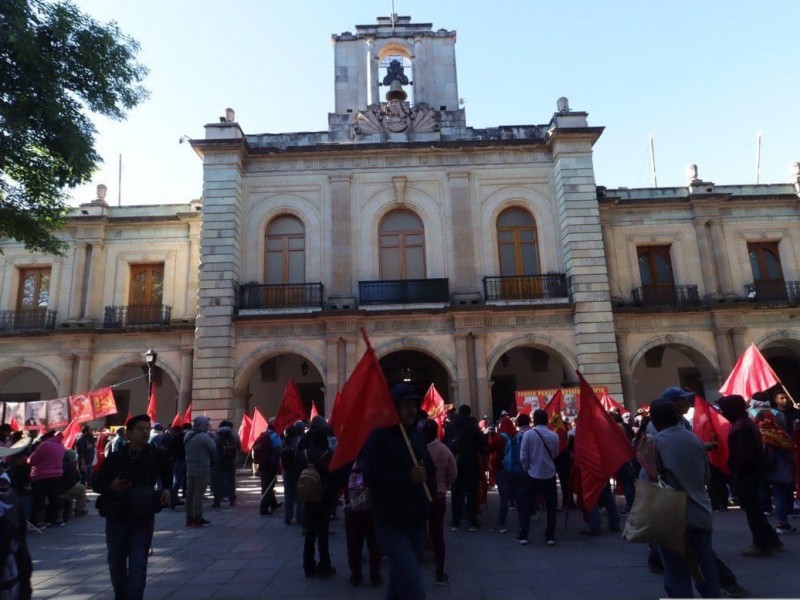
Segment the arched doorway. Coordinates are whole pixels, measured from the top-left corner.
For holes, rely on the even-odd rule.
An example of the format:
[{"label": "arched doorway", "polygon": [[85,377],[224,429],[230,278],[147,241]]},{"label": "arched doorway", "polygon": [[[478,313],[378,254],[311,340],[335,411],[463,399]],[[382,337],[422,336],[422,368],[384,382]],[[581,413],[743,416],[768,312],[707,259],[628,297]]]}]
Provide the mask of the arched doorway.
[{"label": "arched doorway", "polygon": [[[149,401],[149,395],[147,387],[147,367],[140,363],[127,363],[118,366],[102,377],[95,387],[100,388],[114,385],[113,392],[117,407],[117,414],[106,417],[100,425],[110,426],[123,425],[128,414],[132,416],[146,413]],[[177,412],[178,402],[178,385],[167,372],[156,365],[153,369],[153,379],[157,400],[156,409],[156,421],[166,426],[172,422]]]},{"label": "arched doorway", "polygon": [[281,403],[288,380],[293,378],[309,415],[312,403],[316,406],[318,413],[322,415],[326,414],[324,381],[320,373],[313,363],[301,355],[294,353],[283,353],[268,358],[252,371],[247,382],[244,411],[251,416],[255,407],[268,419],[276,415]]},{"label": "arched doorway", "polygon": [[676,386],[692,390],[712,402],[719,396],[718,389],[721,384],[716,368],[702,352],[690,346],[678,343],[665,343],[652,346],[639,356],[633,369],[633,384],[634,398],[637,405],[648,404],[659,397],[666,388]]},{"label": "arched doorway", "polygon": [[58,396],[56,388],[48,376],[35,368],[22,366],[6,369],[0,372],[0,401],[19,402],[54,399]]},{"label": "arched doorway", "polygon": [[450,378],[446,369],[439,361],[427,354],[416,350],[399,350],[388,354],[378,360],[390,387],[401,382],[408,383],[422,396],[426,393],[432,383],[434,385],[446,404],[453,403]]},{"label": "arched doorway", "polygon": [[770,342],[762,349],[762,353],[783,385],[795,400],[800,401],[800,341],[792,339],[783,339]]},{"label": "arched doorway", "polygon": [[505,351],[495,363],[490,378],[492,402],[492,419],[496,421],[503,410],[507,410],[513,415],[516,411],[516,390],[558,388],[564,385],[571,385],[576,380],[571,366],[559,355],[544,348],[531,346],[516,346]]}]

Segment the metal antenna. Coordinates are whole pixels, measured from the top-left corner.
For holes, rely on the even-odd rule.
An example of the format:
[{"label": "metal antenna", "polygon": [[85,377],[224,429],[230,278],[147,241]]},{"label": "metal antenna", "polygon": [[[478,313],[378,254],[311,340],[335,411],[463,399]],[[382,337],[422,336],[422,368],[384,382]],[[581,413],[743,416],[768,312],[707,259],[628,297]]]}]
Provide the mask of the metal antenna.
[{"label": "metal antenna", "polygon": [[121,201],[122,179],[122,155],[120,152],[119,156],[118,171],[118,206],[121,206]]},{"label": "metal antenna", "polygon": [[396,16],[395,11],[394,0],[392,0],[391,3],[392,6],[391,11],[391,17],[392,31],[394,34],[395,30],[395,22]]},{"label": "metal antenna", "polygon": [[658,187],[657,180],[657,175],[655,159],[654,150],[654,145],[653,136],[652,132],[649,136],[649,150],[653,185],[656,189]]},{"label": "metal antenna", "polygon": [[756,159],[755,182],[757,186],[760,182],[760,165],[761,155],[762,133],[759,129],[756,134],[757,141],[756,148]]}]

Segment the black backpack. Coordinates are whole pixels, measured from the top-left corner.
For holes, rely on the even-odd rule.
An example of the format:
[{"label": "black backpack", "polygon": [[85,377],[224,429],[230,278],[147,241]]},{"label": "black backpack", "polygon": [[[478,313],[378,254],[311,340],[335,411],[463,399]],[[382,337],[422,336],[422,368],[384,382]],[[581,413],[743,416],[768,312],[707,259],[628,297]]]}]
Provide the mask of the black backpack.
[{"label": "black backpack", "polygon": [[226,461],[232,461],[236,458],[238,450],[238,444],[232,434],[228,433],[221,433],[219,437],[217,444],[218,451],[220,459]]}]

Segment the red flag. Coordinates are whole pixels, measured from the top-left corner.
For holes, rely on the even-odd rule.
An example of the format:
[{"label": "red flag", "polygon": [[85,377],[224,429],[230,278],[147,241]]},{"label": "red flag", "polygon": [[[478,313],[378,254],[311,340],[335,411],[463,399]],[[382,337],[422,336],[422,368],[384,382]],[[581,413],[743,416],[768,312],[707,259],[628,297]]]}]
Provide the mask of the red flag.
[{"label": "red flag", "polygon": [[578,486],[573,486],[573,490],[577,491],[584,507],[590,509],[594,507],[602,491],[610,479],[625,462],[631,460],[636,454],[622,429],[604,409],[591,386],[587,383],[580,372],[576,371],[580,382],[581,398],[575,437],[574,465],[580,470],[578,477]]},{"label": "red flag", "polygon": [[341,404],[341,392],[337,392],[334,401],[333,405],[329,414],[327,421],[329,426],[332,431],[336,432],[335,426],[334,415],[338,406]]},{"label": "red flag", "polygon": [[177,412],[171,424],[172,429],[173,428],[181,428],[183,423],[183,419],[180,413],[181,412]]},{"label": "red flag", "polygon": [[546,405],[544,409],[547,413],[548,417],[548,427],[559,435],[559,454],[567,449],[567,430],[562,418],[563,406],[563,392],[559,389],[552,397]]},{"label": "red flag", "polygon": [[445,405],[443,399],[436,389],[434,384],[431,384],[422,401],[421,408],[427,413],[429,418],[437,422],[438,428],[438,436],[440,440],[443,439],[444,431],[444,422],[446,414]]},{"label": "red flag", "polygon": [[619,410],[620,414],[625,414],[630,412],[626,407],[617,401],[605,391],[599,398],[600,401],[603,407],[606,411],[610,411],[615,408]]},{"label": "red flag", "polygon": [[267,421],[258,408],[254,408],[254,415],[251,421],[251,427],[248,442],[248,447],[252,450],[253,445],[260,435],[266,431],[267,431],[268,425]]},{"label": "red flag", "polygon": [[8,422],[10,427],[12,431],[18,431],[22,430],[17,420],[16,416],[14,416],[10,418]]},{"label": "red flag", "polygon": [[752,343],[738,360],[727,380],[719,390],[720,394],[725,395],[739,394],[748,400],[757,392],[766,390],[781,382],[756,346]]},{"label": "red flag", "polygon": [[376,428],[400,424],[399,416],[392,400],[387,383],[374,351],[363,329],[362,334],[367,345],[367,349],[351,375],[341,390],[341,399],[336,408],[337,412],[334,433],[338,440],[329,468],[332,471],[355,459],[372,431]]},{"label": "red flag", "polygon": [[244,414],[242,416],[242,421],[238,430],[238,435],[241,442],[243,452],[249,453],[251,449],[250,435],[252,426],[252,419],[248,415]]},{"label": "red flag", "polygon": [[695,398],[693,420],[693,432],[704,442],[717,442],[716,448],[708,452],[709,460],[711,464],[725,473],[730,474],[728,463],[729,452],[728,439],[728,434],[730,430],[730,424],[721,413],[700,396],[696,394]]},{"label": "red flag", "polygon": [[150,390],[149,401],[146,413],[154,424],[157,421],[156,416],[157,398],[156,396],[155,385],[151,384]]},{"label": "red flag", "polygon": [[81,427],[80,423],[77,419],[73,419],[66,427],[63,432],[63,444],[66,449],[72,449],[72,445],[73,446],[78,435],[81,431]]},{"label": "red flag", "polygon": [[315,403],[312,401],[309,419],[313,419],[315,416],[319,416],[319,412],[317,410]]},{"label": "red flag", "polygon": [[282,401],[275,419],[274,427],[276,432],[282,434],[286,428],[290,426],[299,420],[303,420],[308,417],[299,392],[293,379],[291,377],[286,385]]},{"label": "red flag", "polygon": [[187,408],[187,409],[183,418],[183,424],[191,424],[192,420],[192,406],[191,402]]}]

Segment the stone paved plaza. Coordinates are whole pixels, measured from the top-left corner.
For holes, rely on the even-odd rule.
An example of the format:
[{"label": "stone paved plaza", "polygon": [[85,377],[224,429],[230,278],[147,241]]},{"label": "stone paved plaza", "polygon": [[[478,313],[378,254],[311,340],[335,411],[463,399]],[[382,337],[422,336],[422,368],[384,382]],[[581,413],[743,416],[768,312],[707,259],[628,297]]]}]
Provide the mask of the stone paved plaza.
[{"label": "stone paved plaza", "polygon": [[[257,479],[240,474],[240,503],[234,508],[211,509],[206,502],[206,515],[214,524],[202,529],[185,529],[183,511],[165,511],[157,516],[154,555],[150,558],[146,599],[229,600],[260,598],[294,599],[349,598],[360,600],[384,598],[385,588],[351,588],[348,579],[343,519],[332,522],[331,553],[337,574],[330,580],[305,579],[301,567],[302,541],[298,525],[284,526],[282,510],[272,516],[259,518]],[[565,530],[563,512],[558,515],[557,546],[547,548],[543,542],[543,523],[531,524],[531,545],[522,548],[513,542],[516,512],[509,513],[509,534],[491,533],[488,519],[484,514],[482,531],[476,532],[446,530],[447,568],[452,580],[446,587],[435,587],[432,554],[426,550],[424,567],[428,583],[429,600],[495,598],[506,600],[538,598],[647,599],[663,596],[660,577],[646,570],[646,547],[628,544],[611,532],[596,538],[581,537],[579,513],[571,512]],[[103,521],[92,507],[89,515],[70,521],[66,528],[31,534],[29,540],[34,562],[34,599],[113,599],[105,559]],[[768,559],[744,559],[738,553],[750,542],[744,516],[739,510],[715,516],[715,549],[736,573],[741,584],[760,597],[800,597],[800,579],[797,575],[800,553],[800,536],[784,536],[786,551]],[[496,495],[490,493],[490,509],[496,508]]]}]

